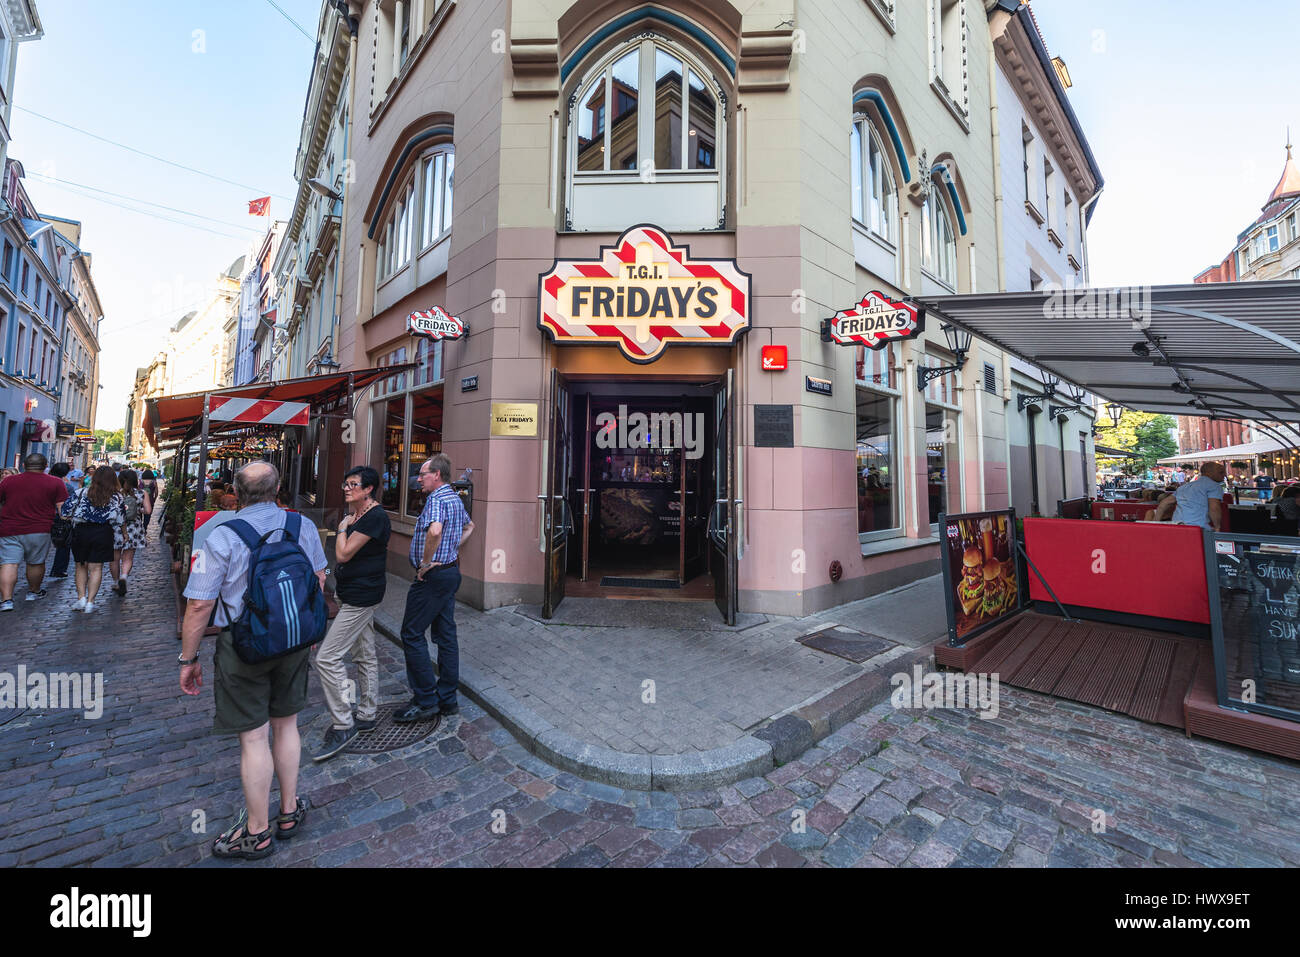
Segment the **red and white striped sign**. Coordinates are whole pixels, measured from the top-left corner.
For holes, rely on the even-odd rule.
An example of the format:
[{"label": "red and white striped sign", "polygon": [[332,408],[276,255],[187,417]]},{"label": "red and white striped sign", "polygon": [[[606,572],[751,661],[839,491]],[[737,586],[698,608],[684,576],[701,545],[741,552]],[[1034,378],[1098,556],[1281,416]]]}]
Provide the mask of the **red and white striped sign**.
[{"label": "red and white striped sign", "polygon": [[453,340],[462,338],[467,330],[466,324],[458,317],[450,315],[441,306],[435,305],[430,310],[422,312],[414,312],[408,316],[408,329],[411,333],[425,336],[436,341],[444,339]]},{"label": "red and white striped sign", "polygon": [[649,224],[629,228],[612,246],[601,247],[600,256],[593,260],[557,261],[550,272],[539,277],[539,327],[558,344],[615,343],[632,362],[647,363],[659,358],[668,342],[727,346],[750,327],[750,275],[740,270],[735,261],[692,259],[687,246],[675,246],[666,232]]},{"label": "red and white striped sign", "polygon": [[257,399],[214,395],[209,398],[209,419],[255,424],[304,426],[309,424],[309,404],[305,403],[263,399]]}]

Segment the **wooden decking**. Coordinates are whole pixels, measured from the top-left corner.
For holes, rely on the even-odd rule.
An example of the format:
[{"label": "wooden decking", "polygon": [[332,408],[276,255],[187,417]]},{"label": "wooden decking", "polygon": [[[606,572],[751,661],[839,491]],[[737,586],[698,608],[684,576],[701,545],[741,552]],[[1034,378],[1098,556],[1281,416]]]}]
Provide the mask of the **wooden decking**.
[{"label": "wooden decking", "polygon": [[937,662],[969,671],[999,675],[1001,683],[1090,704],[1143,720],[1180,728],[1186,727],[1183,701],[1202,655],[1212,664],[1212,653],[1209,641],[1086,621],[1070,621],[1026,611],[1001,631],[974,640],[961,656],[952,654],[962,649],[935,648]]},{"label": "wooden decking", "polygon": [[[1300,723],[1217,706],[1211,641],[1096,622],[1068,622],[1056,617],[1026,611],[1001,627],[976,638],[959,648],[949,647],[945,641],[934,647],[937,664],[970,672],[997,673],[1001,682],[1131,715],[1142,720],[1184,729],[1189,736],[1193,734],[1300,761]],[[1229,666],[1248,674],[1253,670],[1243,656]]]}]

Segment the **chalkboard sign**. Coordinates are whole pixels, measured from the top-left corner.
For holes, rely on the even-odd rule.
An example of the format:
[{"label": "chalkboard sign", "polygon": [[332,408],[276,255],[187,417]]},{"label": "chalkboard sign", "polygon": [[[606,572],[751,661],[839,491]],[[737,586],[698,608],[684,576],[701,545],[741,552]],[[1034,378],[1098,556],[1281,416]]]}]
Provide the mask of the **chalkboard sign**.
[{"label": "chalkboard sign", "polygon": [[754,405],[754,447],[792,448],[794,444],[793,405]]},{"label": "chalkboard sign", "polygon": [[1261,536],[1208,534],[1207,561],[1212,577],[1211,593],[1212,619],[1220,704],[1295,720],[1300,719],[1300,541]]}]

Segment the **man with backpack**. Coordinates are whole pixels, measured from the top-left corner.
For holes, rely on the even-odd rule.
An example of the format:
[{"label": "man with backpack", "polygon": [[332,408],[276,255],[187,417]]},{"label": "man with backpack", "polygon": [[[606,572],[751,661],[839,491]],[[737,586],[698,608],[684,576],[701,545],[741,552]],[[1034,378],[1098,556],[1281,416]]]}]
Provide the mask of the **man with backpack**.
[{"label": "man with backpack", "polygon": [[[315,525],[297,513],[280,510],[274,502],[280,474],[269,462],[254,462],[241,469],[233,479],[239,506],[237,518],[215,529],[197,554],[185,592],[188,602],[182,630],[180,685],[184,694],[199,695],[203,680],[197,651],[209,621],[221,628],[214,656],[215,732],[239,734],[241,776],[246,805],[234,825],[215,840],[212,854],[225,858],[258,859],[272,853],[275,839],[288,839],[300,833],[308,805],[296,794],[301,747],[296,716],[306,704],[310,646],[324,637],[326,623],[323,592],[327,563]],[[269,795],[273,771],[280,784],[280,815],[269,817]]]}]

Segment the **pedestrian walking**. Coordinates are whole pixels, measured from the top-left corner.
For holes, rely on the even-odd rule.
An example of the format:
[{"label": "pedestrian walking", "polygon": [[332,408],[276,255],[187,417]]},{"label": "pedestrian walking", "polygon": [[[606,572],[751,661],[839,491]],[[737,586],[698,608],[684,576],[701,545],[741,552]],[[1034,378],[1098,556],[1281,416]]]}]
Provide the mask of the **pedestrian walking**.
[{"label": "pedestrian walking", "polygon": [[[279,510],[274,503],[280,475],[272,464],[255,461],[235,474],[234,487],[240,506],[237,519],[216,528],[207,539],[184,592],[188,600],[182,630],[180,686],[185,695],[199,695],[203,682],[198,648],[210,620],[221,628],[214,653],[215,732],[239,736],[241,781],[246,804],[233,825],[212,842],[215,857],[257,860],[274,852],[273,838],[288,839],[301,834],[308,805],[297,793],[301,744],[296,718],[307,702],[310,643],[320,635],[307,635],[299,649],[250,665],[237,652],[232,627],[241,627],[246,595],[255,593],[263,581],[250,571],[253,543],[274,538],[268,547],[289,551],[281,542],[294,542],[296,560],[315,571],[315,581],[308,574],[307,591],[299,593],[304,583],[283,571],[285,592],[295,598],[278,615],[258,620],[278,642],[300,625],[298,594],[321,601],[324,582],[327,563],[316,527],[300,515]],[[273,822],[269,815],[272,774],[280,784],[280,812]]]},{"label": "pedestrian walking", "polygon": [[[67,578],[68,568],[71,558],[70,543],[59,544],[55,542],[55,557],[48,577],[52,580],[63,580]],[[69,463],[61,462],[51,467],[49,474],[63,481],[69,496],[76,494],[80,487],[76,482],[71,479],[71,467]]]},{"label": "pedestrian walking", "polygon": [[159,484],[155,473],[150,469],[144,469],[140,477],[140,487],[144,492],[148,501],[148,508],[145,513],[144,527],[147,532],[151,522],[152,513],[159,496]]},{"label": "pedestrian walking", "polygon": [[124,519],[122,525],[115,530],[113,559],[110,565],[110,572],[116,582],[115,589],[119,596],[125,596],[136,549],[146,547],[146,532],[147,517],[151,507],[144,490],[140,488],[136,472],[126,469],[119,474],[119,483],[123,501]]},{"label": "pedestrian walking", "polygon": [[123,500],[116,475],[109,466],[100,466],[92,473],[91,484],[63,503],[61,515],[74,523],[70,548],[75,565],[75,581],[78,598],[72,609],[90,613],[95,610],[94,600],[98,593],[102,579],[103,563],[112,561],[115,531],[124,521]]},{"label": "pedestrian walking", "polygon": [[46,597],[47,592],[43,587],[46,562],[51,544],[50,531],[61,503],[68,497],[64,481],[44,473],[47,461],[44,455],[33,453],[24,459],[24,472],[7,476],[0,483],[0,612],[13,610],[13,599],[19,563],[25,564],[28,590],[26,600],[31,601]]},{"label": "pedestrian walking", "polygon": [[[448,456],[440,452],[422,465],[416,478],[427,497],[415,527],[408,557],[416,573],[408,592],[401,632],[407,674],[413,697],[411,704],[393,717],[396,723],[405,723],[458,713],[458,646],[454,619],[455,597],[461,581],[458,565],[459,550],[475,529],[458,495],[450,485],[451,463]],[[431,626],[438,651],[439,674],[435,677],[425,638]]]},{"label": "pedestrian walking", "polygon": [[[335,541],[337,614],[314,660],[333,722],[312,760],[321,762],[340,752],[360,731],[373,729],[376,722],[379,672],[374,640],[374,610],[384,597],[386,582],[386,558],[391,529],[389,517],[377,500],[380,479],[377,471],[367,465],[351,468],[344,477],[343,489],[347,513],[339,524]],[[357,705],[355,719],[345,689],[348,680],[342,657],[350,652],[357,671]]]}]

